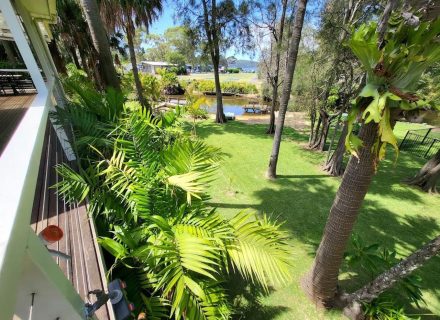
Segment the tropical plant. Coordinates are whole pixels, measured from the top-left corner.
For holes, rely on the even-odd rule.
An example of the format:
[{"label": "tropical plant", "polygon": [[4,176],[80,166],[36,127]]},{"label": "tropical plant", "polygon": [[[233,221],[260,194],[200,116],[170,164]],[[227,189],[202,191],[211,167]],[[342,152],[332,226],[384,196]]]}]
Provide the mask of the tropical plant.
[{"label": "tropical plant", "polygon": [[[311,269],[303,281],[304,287],[313,300],[323,305],[330,305],[341,296],[338,290],[338,276],[345,249],[361,206],[377,167],[378,161],[384,157],[387,145],[392,145],[397,153],[397,141],[392,130],[395,120],[394,116],[402,110],[409,110],[423,107],[426,103],[411,91],[417,87],[418,81],[425,70],[440,59],[440,46],[438,46],[438,35],[440,31],[440,18],[432,22],[422,22],[418,25],[411,24],[401,14],[391,17],[390,28],[383,35],[384,42],[380,38],[380,28],[376,28],[376,22],[361,26],[352,36],[349,45],[362,64],[367,74],[366,84],[354,103],[348,118],[346,147],[353,155],[349,161],[329,215],[321,242]],[[353,126],[358,117],[362,123],[358,138],[353,132]],[[389,11],[381,17],[379,26],[387,25],[384,16],[390,16]],[[390,10],[392,6],[385,6]]]},{"label": "tropical plant", "polygon": [[407,316],[404,309],[400,307],[396,307],[396,303],[393,300],[391,296],[384,295],[376,299],[369,303],[364,303],[363,305],[364,311],[364,315],[367,320],[409,320],[414,319]]},{"label": "tropical plant", "polygon": [[227,319],[232,312],[224,285],[230,275],[239,274],[246,280],[267,289],[271,283],[285,283],[289,277],[290,256],[286,233],[280,229],[280,224],[265,216],[260,218],[253,212],[242,211],[229,220],[224,218],[214,210],[205,208],[207,182],[212,179],[221,157],[220,151],[185,133],[178,109],[153,117],[142,108],[124,105],[122,95],[112,90],[104,94],[99,94],[72,81],[65,81],[74,93],[71,103],[64,109],[58,109],[55,116],[58,123],[71,128],[75,148],[79,156],[78,173],[64,163],[56,168],[63,180],[56,186],[60,193],[68,201],[82,201],[88,198],[90,214],[106,225],[99,243],[115,258],[115,266],[110,269],[122,269],[122,276],[130,278],[135,270],[137,281],[131,281],[132,299],[138,301],[137,312],[144,312],[156,318],[167,317],[177,319]]},{"label": "tropical plant", "polygon": [[[397,264],[401,260],[397,258],[397,252],[389,249],[376,243],[370,244],[366,244],[358,234],[354,234],[352,237],[352,249],[345,253],[345,258],[348,265],[352,271],[353,268],[360,267],[359,273],[366,272],[371,280],[375,278],[381,273]],[[425,303],[421,290],[421,278],[417,275],[411,274],[397,283],[397,291],[399,292],[412,302],[419,307],[421,303]]]}]

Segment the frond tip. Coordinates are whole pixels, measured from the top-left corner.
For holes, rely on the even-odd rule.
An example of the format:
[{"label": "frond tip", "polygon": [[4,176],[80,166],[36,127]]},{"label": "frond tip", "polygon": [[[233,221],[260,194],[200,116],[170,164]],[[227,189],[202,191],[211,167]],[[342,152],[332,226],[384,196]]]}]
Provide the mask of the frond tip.
[{"label": "frond tip", "polygon": [[266,290],[270,284],[286,284],[290,279],[289,269],[291,265],[290,251],[287,241],[287,235],[284,231],[280,230],[280,225],[272,221],[266,216],[259,220],[253,212],[242,211],[228,222],[234,231],[235,237],[228,242],[226,247],[232,264],[244,278],[249,279],[254,283],[261,284]]}]

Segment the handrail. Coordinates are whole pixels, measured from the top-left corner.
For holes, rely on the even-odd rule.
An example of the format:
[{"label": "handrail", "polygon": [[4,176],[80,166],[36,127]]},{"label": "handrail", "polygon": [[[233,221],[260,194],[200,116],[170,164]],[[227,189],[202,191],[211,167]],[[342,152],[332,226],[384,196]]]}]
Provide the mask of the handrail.
[{"label": "handrail", "polygon": [[0,305],[2,312],[2,317],[13,311],[21,271],[20,267],[25,254],[26,245],[30,230],[29,225],[34,197],[45,130],[48,117],[48,111],[52,104],[52,92],[54,81],[48,82],[46,88],[38,92],[8,143],[0,158],[0,215],[1,219],[0,228],[0,290],[8,290],[1,294]]}]

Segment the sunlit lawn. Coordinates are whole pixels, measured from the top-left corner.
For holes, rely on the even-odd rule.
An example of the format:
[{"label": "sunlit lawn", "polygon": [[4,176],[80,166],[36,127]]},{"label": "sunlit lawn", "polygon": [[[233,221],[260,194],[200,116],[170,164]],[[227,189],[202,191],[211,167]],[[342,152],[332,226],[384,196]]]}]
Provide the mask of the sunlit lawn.
[{"label": "sunlit lawn", "polygon": [[[220,147],[226,155],[222,166],[218,175],[209,191],[212,198],[209,202],[227,217],[239,211],[248,208],[272,214],[286,221],[284,228],[290,232],[291,238],[293,263],[291,283],[284,287],[278,288],[268,296],[261,299],[264,308],[250,310],[246,319],[343,319],[339,312],[325,313],[317,310],[305,297],[299,286],[299,280],[309,267],[312,261],[314,251],[321,238],[322,231],[340,179],[328,176],[319,169],[325,155],[308,151],[301,145],[307,138],[296,133],[291,129],[287,129],[282,145],[278,168],[278,180],[270,181],[263,178],[272,144],[272,138],[264,134],[265,125],[249,125],[237,122],[230,122],[223,126],[214,124],[211,120],[199,123],[197,131],[209,144]],[[404,256],[440,232],[440,197],[427,195],[400,182],[413,174],[425,161],[402,152],[397,161],[397,165],[393,165],[394,155],[389,154],[388,159],[381,164],[364,203],[355,231],[367,242],[372,243],[377,242],[395,249]],[[427,303],[422,309],[416,310],[407,305],[408,312],[440,315],[440,257],[435,257],[418,272],[423,277],[424,297]],[[402,138],[408,126],[399,122],[396,127],[396,134]],[[359,284],[345,280],[342,285],[349,290],[359,287]]]},{"label": "sunlit lawn", "polygon": [[[220,81],[242,81],[255,83],[259,84],[261,81],[257,78],[257,73],[246,73],[240,72],[242,73],[234,74],[220,74]],[[186,79],[209,80],[214,80],[214,73],[210,72],[212,73],[194,73],[190,75],[187,75],[179,76],[179,79]]]}]

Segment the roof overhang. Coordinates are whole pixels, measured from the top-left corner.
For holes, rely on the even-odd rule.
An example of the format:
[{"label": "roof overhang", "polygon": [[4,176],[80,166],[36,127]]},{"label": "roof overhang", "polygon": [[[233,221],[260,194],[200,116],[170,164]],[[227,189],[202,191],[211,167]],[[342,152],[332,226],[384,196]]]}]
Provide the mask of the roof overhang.
[{"label": "roof overhang", "polygon": [[[40,29],[42,34],[46,41],[50,41],[52,38],[51,30],[49,25],[57,22],[56,4],[56,0],[16,0],[16,5],[25,10],[29,13],[30,17],[35,21],[37,25]],[[0,40],[13,40],[12,35],[0,11]],[[3,1],[11,1],[9,0],[0,0]]]}]

